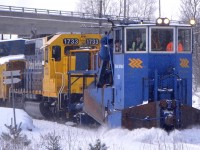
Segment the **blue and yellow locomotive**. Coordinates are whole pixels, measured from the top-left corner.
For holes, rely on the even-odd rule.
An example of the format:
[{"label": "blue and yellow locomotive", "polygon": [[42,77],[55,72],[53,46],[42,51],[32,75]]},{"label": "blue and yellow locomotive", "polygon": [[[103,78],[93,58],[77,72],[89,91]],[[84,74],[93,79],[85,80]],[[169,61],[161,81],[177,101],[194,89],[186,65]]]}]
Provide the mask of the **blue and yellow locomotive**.
[{"label": "blue and yellow locomotive", "polygon": [[[113,127],[124,127],[130,129],[142,127],[161,127],[166,129],[181,128],[185,128],[191,125],[195,125],[200,123],[200,111],[192,107],[192,30],[192,26],[173,22],[171,24],[167,18],[159,18],[157,23],[151,22],[146,23],[144,22],[123,23],[118,25],[113,24],[111,31],[101,39],[100,34],[61,34],[33,40],[27,40],[25,43],[25,59],[12,61],[0,66],[0,71],[11,70],[8,66],[21,63],[22,82],[19,86],[15,86],[14,93],[24,106],[24,109],[32,115],[39,118],[44,117],[62,117],[81,123],[96,122]],[[3,76],[0,85],[6,92],[0,91],[0,100],[8,100],[8,93],[9,86],[3,85]]]}]

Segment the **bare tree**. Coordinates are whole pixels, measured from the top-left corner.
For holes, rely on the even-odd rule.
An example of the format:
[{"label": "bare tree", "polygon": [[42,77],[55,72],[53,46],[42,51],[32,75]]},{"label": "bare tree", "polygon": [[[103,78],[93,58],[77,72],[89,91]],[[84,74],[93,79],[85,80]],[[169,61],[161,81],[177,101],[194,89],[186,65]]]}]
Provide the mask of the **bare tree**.
[{"label": "bare tree", "polygon": [[[133,0],[135,1],[130,0],[126,0],[126,5],[124,8],[124,0],[102,0],[102,5],[103,3],[102,10],[103,15],[110,15],[123,16],[124,9],[126,9],[126,16],[129,17],[148,18],[152,18],[156,9],[155,4],[156,6],[156,0]],[[85,1],[80,0],[79,7],[79,11],[87,13],[98,14],[100,9],[100,0],[83,0]]]},{"label": "bare tree", "polygon": [[123,16],[124,8],[124,0],[117,0],[115,1],[111,0],[110,5],[107,12],[108,12],[108,14],[112,15]]},{"label": "bare tree", "polygon": [[103,3],[103,8],[102,6],[103,10],[103,14],[104,16],[107,12],[109,7],[109,5],[111,1],[112,0],[104,0]]},{"label": "bare tree", "polygon": [[79,5],[78,11],[79,10],[81,12],[94,14],[98,14],[99,10],[99,0],[86,0],[82,1],[80,0]]},{"label": "bare tree", "polygon": [[131,1],[129,4],[129,16],[133,17],[144,18],[149,18],[147,19],[153,18],[156,8],[155,6],[156,2],[156,0],[134,0],[136,1]]},{"label": "bare tree", "polygon": [[[85,1],[80,0],[79,5],[78,11],[79,10],[81,12],[89,13],[94,14],[99,14],[100,6],[100,0],[83,0]],[[102,0],[102,14],[104,15],[108,13],[111,0]]]},{"label": "bare tree", "polygon": [[197,21],[200,16],[200,11],[199,13],[200,7],[199,8],[200,2],[200,0],[181,0],[181,7],[180,9],[182,16],[181,15],[182,20],[197,19]]},{"label": "bare tree", "polygon": [[199,23],[200,19],[200,0],[181,0],[181,6],[180,10],[182,15],[181,16],[181,17],[183,21],[187,21],[191,19],[195,19],[196,23],[196,25],[194,27],[193,37],[194,41],[193,50],[193,74],[194,80],[193,80],[196,86],[196,87],[200,86],[200,75],[199,77],[200,71],[200,31],[200,27]]}]

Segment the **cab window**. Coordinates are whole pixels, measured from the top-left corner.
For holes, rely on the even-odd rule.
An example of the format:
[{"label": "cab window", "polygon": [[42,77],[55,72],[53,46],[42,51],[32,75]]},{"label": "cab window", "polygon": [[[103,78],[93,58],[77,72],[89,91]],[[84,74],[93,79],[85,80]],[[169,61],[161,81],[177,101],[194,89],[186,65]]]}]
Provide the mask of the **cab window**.
[{"label": "cab window", "polygon": [[130,52],[134,52],[138,51],[136,52],[142,51],[146,51],[146,30],[145,28],[141,28],[139,29],[127,29],[126,32],[126,41],[127,45],[126,47],[126,51]]},{"label": "cab window", "polygon": [[33,42],[29,41],[31,42],[26,42],[25,45],[25,55],[35,55],[35,42]]},{"label": "cab window", "polygon": [[114,52],[119,53],[123,52],[122,51],[122,35],[121,30],[115,30],[114,35]]},{"label": "cab window", "polygon": [[46,46],[45,51],[45,62],[48,63],[48,48]]},{"label": "cab window", "polygon": [[151,51],[154,52],[173,52],[174,50],[174,30],[172,28],[168,29],[170,28],[166,28],[154,29],[152,27],[151,32],[151,43],[150,41],[151,47]]},{"label": "cab window", "polygon": [[52,58],[56,59],[54,60],[56,61],[60,61],[61,59],[61,47],[59,46],[52,46]]},{"label": "cab window", "polygon": [[178,29],[178,46],[177,44],[178,48],[178,52],[187,52],[191,51],[191,42],[192,44],[191,39],[191,30],[189,29]]},{"label": "cab window", "polygon": [[66,56],[69,55],[70,50],[75,50],[80,48],[80,46],[65,46],[64,51],[64,53]]}]

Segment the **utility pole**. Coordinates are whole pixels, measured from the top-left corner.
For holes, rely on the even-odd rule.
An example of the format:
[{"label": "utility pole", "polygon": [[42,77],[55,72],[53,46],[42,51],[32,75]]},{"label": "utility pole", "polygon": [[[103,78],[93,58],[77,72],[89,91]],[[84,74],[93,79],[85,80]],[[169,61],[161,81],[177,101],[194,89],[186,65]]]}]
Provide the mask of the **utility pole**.
[{"label": "utility pole", "polygon": [[126,0],[124,0],[124,18],[126,18]]},{"label": "utility pole", "polygon": [[[15,133],[17,129],[16,126],[16,121],[15,106],[14,93],[13,84],[17,83],[21,81],[21,79],[17,78],[14,77],[16,76],[20,76],[20,70],[15,70],[11,71],[3,71],[3,77],[6,79],[3,79],[3,83],[7,85],[7,84],[11,85],[11,90],[12,96],[11,94],[12,99],[13,111],[14,121],[14,125]],[[9,98],[9,102],[11,102],[10,96]]]},{"label": "utility pole", "polygon": [[101,21],[102,15],[102,0],[100,0],[100,4],[99,2],[100,6],[99,13],[99,34],[103,33],[102,32],[102,19]]},{"label": "utility pole", "polygon": [[160,0],[159,1],[159,19],[161,16],[161,5]]},{"label": "utility pole", "polygon": [[11,70],[10,74],[11,72],[11,85],[12,97],[13,111],[14,121],[14,123],[15,133],[17,129],[16,126],[16,120],[15,107],[14,93],[13,86],[14,82],[13,81],[13,73]]}]

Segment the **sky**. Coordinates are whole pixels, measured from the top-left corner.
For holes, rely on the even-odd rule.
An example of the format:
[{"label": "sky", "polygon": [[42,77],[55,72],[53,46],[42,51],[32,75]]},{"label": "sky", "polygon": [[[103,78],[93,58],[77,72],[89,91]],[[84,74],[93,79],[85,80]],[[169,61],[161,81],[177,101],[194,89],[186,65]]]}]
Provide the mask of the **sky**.
[{"label": "sky", "polygon": [[[80,0],[47,0],[49,1],[43,0],[0,0],[0,5],[15,6],[37,8],[49,9],[58,10],[77,11],[77,6],[79,1],[80,3]],[[179,1],[181,0],[160,0],[161,4],[161,17],[167,17],[170,19],[177,20],[179,16],[178,13],[179,6],[180,2]],[[157,17],[159,14],[158,10],[156,13]],[[159,4],[159,0],[157,0],[157,4]]]},{"label": "sky", "polygon": [[77,2],[78,4],[79,0],[47,0],[49,1],[43,0],[0,0],[0,5],[15,6],[23,7],[36,8],[48,9],[57,10],[62,10],[75,11],[77,7]]},{"label": "sky", "polygon": [[180,12],[179,14],[180,4],[180,0],[160,0],[161,6],[161,17],[166,17],[173,20],[177,20],[179,18]]}]

